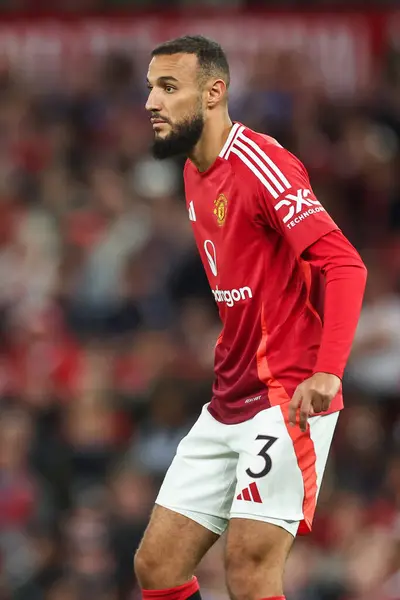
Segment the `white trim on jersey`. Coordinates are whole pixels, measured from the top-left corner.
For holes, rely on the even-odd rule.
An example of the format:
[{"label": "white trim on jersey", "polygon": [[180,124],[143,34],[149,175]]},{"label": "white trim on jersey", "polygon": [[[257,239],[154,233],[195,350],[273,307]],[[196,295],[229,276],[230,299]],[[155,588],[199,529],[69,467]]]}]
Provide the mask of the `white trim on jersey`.
[{"label": "white trim on jersey", "polygon": [[234,137],[237,133],[239,128],[240,128],[240,124],[239,123],[235,123],[232,127],[232,128],[224,145],[220,153],[219,152],[219,157],[224,158],[228,158],[226,157],[224,155],[226,151],[227,151]]},{"label": "white trim on jersey", "polygon": [[256,176],[263,184],[268,190],[275,200],[279,197],[279,194],[265,178],[256,166],[237,148],[235,144],[231,148],[231,152],[237,155]]},{"label": "white trim on jersey", "polygon": [[[237,137],[244,141],[252,147],[269,166],[276,174],[287,189],[291,189],[291,185],[285,176],[275,163],[271,159],[259,146],[259,145],[247,136],[241,131]],[[237,143],[237,140],[234,142]]]},{"label": "white trim on jersey", "polygon": [[239,135],[235,141],[233,146],[240,148],[255,164],[266,176],[275,187],[280,194],[286,190],[271,171],[259,157],[246,145],[240,141],[241,136]]},{"label": "white trim on jersey", "polygon": [[235,145],[240,134],[244,131],[245,127],[243,126],[241,126],[238,130],[231,144],[226,153],[224,158],[227,160],[232,150],[233,145]]}]

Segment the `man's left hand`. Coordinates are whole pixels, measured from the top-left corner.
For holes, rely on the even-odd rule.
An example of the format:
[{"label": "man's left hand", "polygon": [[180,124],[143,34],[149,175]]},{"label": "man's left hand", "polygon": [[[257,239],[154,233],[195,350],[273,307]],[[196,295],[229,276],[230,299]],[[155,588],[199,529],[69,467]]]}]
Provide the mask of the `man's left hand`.
[{"label": "man's left hand", "polygon": [[308,418],[312,416],[328,410],[331,402],[340,390],[341,381],[340,378],[332,374],[319,372],[304,381],[297,387],[293,396],[289,404],[289,423],[294,426],[296,423],[297,413],[299,410],[299,422],[300,428],[304,433],[307,428]]}]

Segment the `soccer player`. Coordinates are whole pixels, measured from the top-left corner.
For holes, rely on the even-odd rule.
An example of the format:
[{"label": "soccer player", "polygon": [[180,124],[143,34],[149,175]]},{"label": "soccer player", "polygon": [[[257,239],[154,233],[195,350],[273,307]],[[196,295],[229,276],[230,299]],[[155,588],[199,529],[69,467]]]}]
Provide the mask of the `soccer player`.
[{"label": "soccer player", "polygon": [[153,154],[160,159],[180,154],[187,155],[184,176],[188,215],[223,325],[215,350],[215,379],[210,403],[205,405],[195,425],[180,444],[160,490],[150,522],[135,557],[135,571],[145,600],[200,600],[200,590],[194,572],[202,557],[226,529],[226,577],[230,597],[235,600],[283,600],[283,570],[295,536],[310,531],[334,429],[343,406],[341,380],[359,317],[367,272],[358,254],[315,197],[306,170],[300,161],[273,139],[230,119],[228,109],[229,68],[225,54],[218,43],[199,36],[185,36],[162,44],[153,51],[148,71],[149,94],[146,106],[154,129]]}]

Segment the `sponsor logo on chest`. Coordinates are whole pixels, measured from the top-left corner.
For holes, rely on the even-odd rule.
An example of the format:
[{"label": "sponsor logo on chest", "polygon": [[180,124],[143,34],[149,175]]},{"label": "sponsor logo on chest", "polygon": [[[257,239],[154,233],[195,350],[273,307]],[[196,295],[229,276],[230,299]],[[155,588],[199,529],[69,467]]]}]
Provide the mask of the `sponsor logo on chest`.
[{"label": "sponsor logo on chest", "polygon": [[251,299],[253,296],[252,290],[249,286],[245,286],[238,289],[224,290],[220,290],[217,285],[216,288],[212,291],[214,298],[217,303],[225,303],[228,307],[232,307],[237,303],[244,300]]},{"label": "sponsor logo on chest", "polygon": [[[211,290],[217,303],[225,303],[228,307],[232,307],[238,302],[250,299],[254,296],[252,290],[249,286],[244,286],[239,288],[227,289],[226,290],[220,289],[217,284],[216,288]],[[204,241],[204,251],[208,261],[209,268],[213,277],[218,277],[217,255],[216,246],[212,240],[208,239]]]}]

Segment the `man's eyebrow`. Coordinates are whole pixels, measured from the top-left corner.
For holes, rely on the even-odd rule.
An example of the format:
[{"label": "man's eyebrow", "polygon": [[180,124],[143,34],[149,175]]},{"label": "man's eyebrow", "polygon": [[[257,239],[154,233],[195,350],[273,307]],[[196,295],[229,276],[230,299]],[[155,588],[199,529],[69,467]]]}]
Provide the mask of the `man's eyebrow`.
[{"label": "man's eyebrow", "polygon": [[[178,83],[178,79],[172,76],[161,76],[157,78],[157,82],[158,84],[162,83],[173,82]],[[150,83],[148,77],[147,79],[147,83]]]}]

